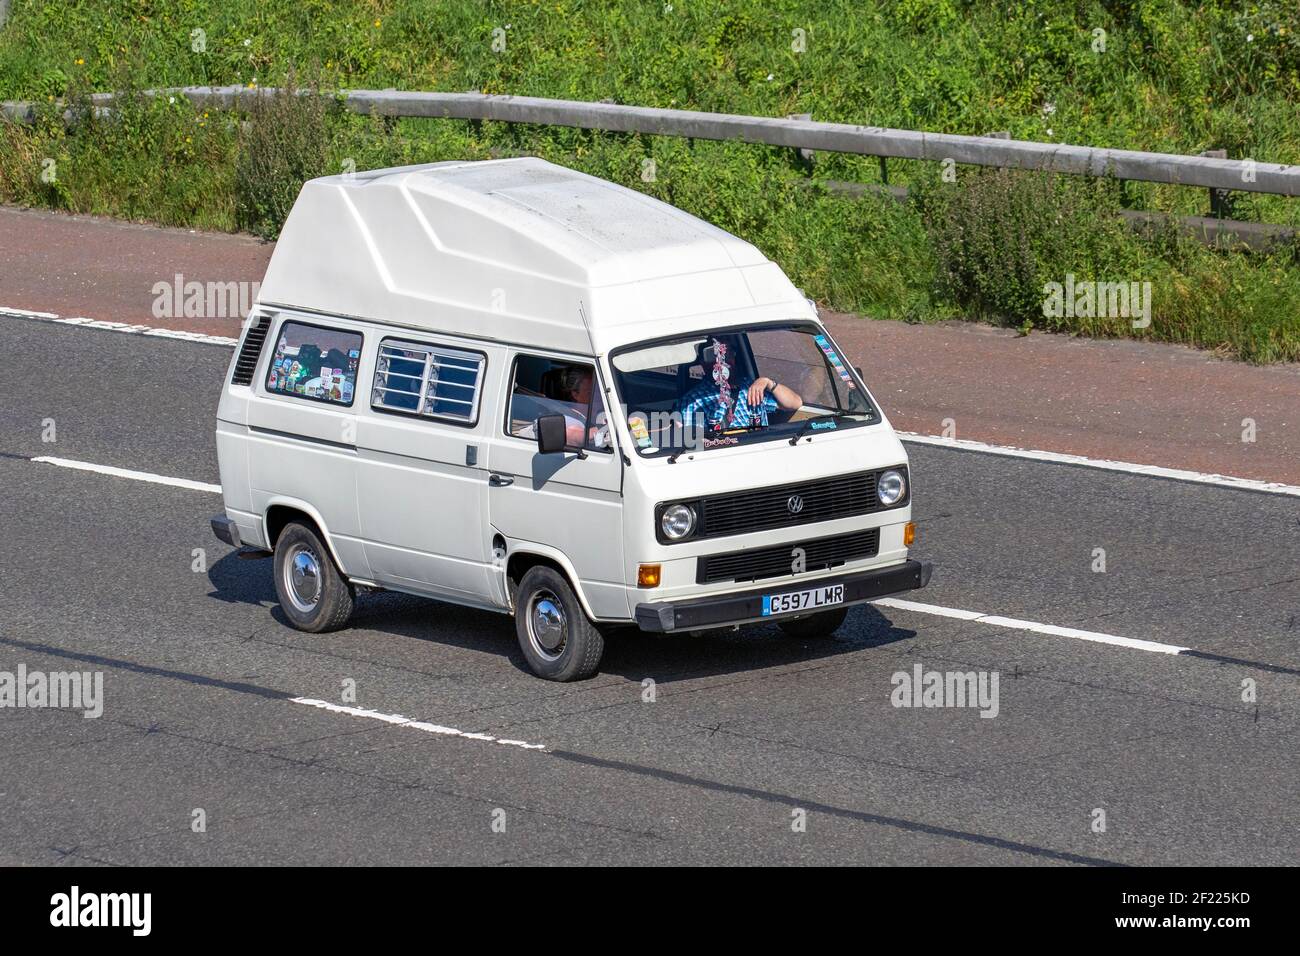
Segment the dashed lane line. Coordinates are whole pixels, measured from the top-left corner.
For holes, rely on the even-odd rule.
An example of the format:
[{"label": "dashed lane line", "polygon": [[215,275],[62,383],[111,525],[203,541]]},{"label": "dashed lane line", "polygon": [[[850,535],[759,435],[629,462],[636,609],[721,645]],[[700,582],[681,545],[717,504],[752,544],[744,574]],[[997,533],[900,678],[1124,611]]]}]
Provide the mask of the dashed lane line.
[{"label": "dashed lane line", "polygon": [[132,470],[57,457],[41,456],[29,459],[33,462],[52,465],[64,468],[91,472],[143,482],[167,485],[213,494],[220,494],[222,489],[220,485]]},{"label": "dashed lane line", "polygon": [[1023,620],[895,598],[882,598],[871,603],[878,606],[969,621],[999,627],[1116,646],[1156,653],[1179,655],[1191,650],[1187,647]]},{"label": "dashed lane line", "polygon": [[483,733],[462,731],[455,728],[435,724],[396,714],[389,714],[378,711],[336,704],[311,698],[296,697],[289,700],[293,703],[310,706],[334,713],[369,719],[441,736],[448,736],[533,750],[547,750],[546,746],[521,740],[502,738]]},{"label": "dashed lane line", "polygon": [[1300,486],[1178,469],[1038,450],[988,444],[976,441],[904,432],[898,432],[900,440],[910,443],[987,454],[1102,470],[1242,490],[1300,497]]}]

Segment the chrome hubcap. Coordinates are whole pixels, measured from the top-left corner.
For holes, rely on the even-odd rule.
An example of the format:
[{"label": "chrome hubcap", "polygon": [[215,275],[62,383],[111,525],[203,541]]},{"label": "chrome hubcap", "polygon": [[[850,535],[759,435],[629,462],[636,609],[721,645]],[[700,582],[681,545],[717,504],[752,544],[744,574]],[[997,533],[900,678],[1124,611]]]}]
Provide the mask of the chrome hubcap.
[{"label": "chrome hubcap", "polygon": [[297,546],[290,554],[285,566],[285,581],[287,595],[296,609],[304,613],[313,613],[319,600],[321,589],[321,577],[319,560],[313,552],[304,546]]},{"label": "chrome hubcap", "polygon": [[531,599],[527,614],[527,626],[531,644],[536,652],[545,659],[556,660],[561,656],[566,642],[567,626],[562,605],[553,593],[541,589]]}]

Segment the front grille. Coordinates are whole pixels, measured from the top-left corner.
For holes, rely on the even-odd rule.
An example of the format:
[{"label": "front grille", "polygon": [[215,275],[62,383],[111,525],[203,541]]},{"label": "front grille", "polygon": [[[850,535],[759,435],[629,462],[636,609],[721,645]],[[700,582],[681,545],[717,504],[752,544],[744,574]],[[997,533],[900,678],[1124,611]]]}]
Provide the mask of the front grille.
[{"label": "front grille", "polygon": [[251,385],[253,375],[272,321],[270,316],[262,316],[256,325],[249,328],[236,361],[231,383],[237,385]]},{"label": "front grille", "polygon": [[804,571],[817,571],[832,568],[850,561],[876,556],[878,550],[880,529],[874,528],[842,535],[701,557],[697,563],[697,583],[710,583],[724,581],[749,581],[793,575],[796,556],[793,549],[800,548],[804,551]]},{"label": "front grille", "polygon": [[[868,513],[880,508],[876,493],[877,472],[863,472],[804,482],[743,491],[708,497],[700,502],[700,530],[696,537],[731,535],[772,528],[818,522]],[[795,494],[802,498],[802,508],[796,512],[790,509],[790,500]]]}]

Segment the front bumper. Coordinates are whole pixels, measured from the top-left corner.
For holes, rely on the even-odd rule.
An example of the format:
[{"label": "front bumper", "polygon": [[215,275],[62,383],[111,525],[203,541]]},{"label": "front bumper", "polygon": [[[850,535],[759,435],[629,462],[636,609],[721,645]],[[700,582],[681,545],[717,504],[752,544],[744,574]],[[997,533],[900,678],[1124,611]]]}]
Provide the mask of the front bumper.
[{"label": "front bumper", "polygon": [[908,560],[898,565],[840,576],[820,578],[802,585],[793,583],[781,584],[774,582],[767,588],[742,594],[724,595],[695,600],[637,604],[635,611],[635,622],[642,630],[654,632],[685,631],[759,621],[773,621],[796,616],[787,614],[764,617],[762,613],[762,595],[794,590],[800,588],[843,584],[845,591],[843,606],[864,602],[889,595],[925,587],[931,578],[932,566],[928,561]]}]

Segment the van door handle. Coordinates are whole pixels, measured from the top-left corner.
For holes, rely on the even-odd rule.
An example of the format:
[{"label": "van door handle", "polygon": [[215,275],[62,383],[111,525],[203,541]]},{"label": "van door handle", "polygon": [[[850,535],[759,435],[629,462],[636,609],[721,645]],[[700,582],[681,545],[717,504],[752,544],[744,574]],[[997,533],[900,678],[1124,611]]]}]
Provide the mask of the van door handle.
[{"label": "van door handle", "polygon": [[510,476],[505,476],[494,473],[489,476],[489,485],[495,487],[504,487],[513,484],[514,478]]}]

